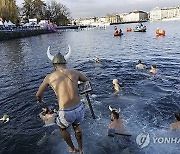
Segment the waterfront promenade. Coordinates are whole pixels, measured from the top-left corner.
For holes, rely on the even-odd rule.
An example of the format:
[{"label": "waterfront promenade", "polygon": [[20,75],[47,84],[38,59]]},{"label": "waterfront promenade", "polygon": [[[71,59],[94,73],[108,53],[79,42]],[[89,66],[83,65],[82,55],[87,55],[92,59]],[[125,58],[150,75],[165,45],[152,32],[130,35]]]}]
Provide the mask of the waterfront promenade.
[{"label": "waterfront promenade", "polygon": [[21,28],[23,27],[19,28],[1,28],[0,31],[0,41],[7,40],[15,39],[20,38],[34,36],[44,34],[56,32],[55,29],[51,28],[47,28],[35,27],[29,27],[23,28],[25,27]]}]

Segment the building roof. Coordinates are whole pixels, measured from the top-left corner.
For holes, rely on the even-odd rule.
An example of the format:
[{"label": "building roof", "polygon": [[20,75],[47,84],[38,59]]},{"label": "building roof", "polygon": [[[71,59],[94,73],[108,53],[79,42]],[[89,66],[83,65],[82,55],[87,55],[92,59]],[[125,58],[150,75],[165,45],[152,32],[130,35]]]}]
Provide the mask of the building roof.
[{"label": "building roof", "polygon": [[146,12],[139,10],[135,10],[131,12],[128,14],[133,13],[146,13]]}]

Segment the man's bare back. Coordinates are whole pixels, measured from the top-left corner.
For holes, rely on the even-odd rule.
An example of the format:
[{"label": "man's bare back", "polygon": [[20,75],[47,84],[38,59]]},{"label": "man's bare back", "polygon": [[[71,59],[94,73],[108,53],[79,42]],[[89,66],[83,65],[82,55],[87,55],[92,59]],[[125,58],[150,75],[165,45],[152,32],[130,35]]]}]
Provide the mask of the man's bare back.
[{"label": "man's bare back", "polygon": [[86,77],[79,72],[77,71],[64,68],[58,68],[57,70],[50,74],[46,76],[44,80],[37,93],[37,96],[41,94],[46,88],[49,84],[51,86],[55,93],[57,97],[59,105],[59,108],[63,108],[64,109],[73,107],[80,103],[80,99],[78,91],[78,81],[82,81],[83,82],[88,80]]}]

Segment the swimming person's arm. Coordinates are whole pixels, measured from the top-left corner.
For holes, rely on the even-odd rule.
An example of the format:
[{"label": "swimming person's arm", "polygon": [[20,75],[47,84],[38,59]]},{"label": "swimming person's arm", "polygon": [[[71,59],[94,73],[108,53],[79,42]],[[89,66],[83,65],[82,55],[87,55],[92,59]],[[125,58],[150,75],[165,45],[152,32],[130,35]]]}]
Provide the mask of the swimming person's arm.
[{"label": "swimming person's arm", "polygon": [[84,82],[89,81],[89,80],[85,75],[80,73],[81,72],[77,72],[79,73],[79,81]]},{"label": "swimming person's arm", "polygon": [[45,117],[42,112],[39,114],[39,116],[43,121],[45,121]]},{"label": "swimming person's arm", "polygon": [[42,100],[42,95],[47,88],[49,84],[48,81],[48,76],[46,76],[39,88],[36,94],[37,100],[39,102],[43,101]]}]

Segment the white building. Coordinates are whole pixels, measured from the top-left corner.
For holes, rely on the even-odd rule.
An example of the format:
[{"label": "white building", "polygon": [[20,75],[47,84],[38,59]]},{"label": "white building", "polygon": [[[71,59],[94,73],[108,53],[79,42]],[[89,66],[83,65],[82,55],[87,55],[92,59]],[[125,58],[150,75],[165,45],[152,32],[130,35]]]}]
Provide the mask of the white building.
[{"label": "white building", "polygon": [[32,25],[37,25],[37,19],[35,18],[33,19],[29,19],[29,23]]},{"label": "white building", "polygon": [[135,10],[136,11],[131,12],[128,14],[124,14],[122,18],[122,21],[125,22],[134,22],[143,21],[147,21],[148,19],[148,14],[147,13],[143,11],[139,11]]},{"label": "white building", "polygon": [[89,26],[90,25],[95,22],[96,22],[96,18],[84,18],[82,19],[83,18],[76,20],[77,25]]},{"label": "white building", "polygon": [[149,14],[149,17],[150,21],[157,21],[162,19],[161,15],[162,17],[161,13],[161,9],[157,7],[153,9],[152,9]]},{"label": "white building", "polygon": [[47,27],[49,25],[50,21],[48,20],[42,20],[38,23],[40,27]]},{"label": "white building", "polygon": [[158,7],[151,10],[149,16],[150,14],[150,21],[156,21],[165,19],[176,18],[180,18],[180,8],[178,5],[178,7],[162,8],[158,8]]}]

